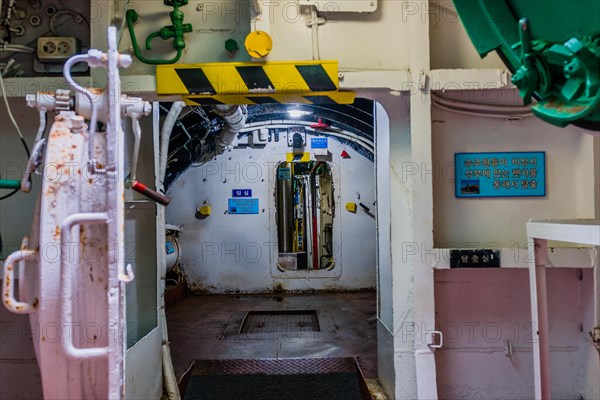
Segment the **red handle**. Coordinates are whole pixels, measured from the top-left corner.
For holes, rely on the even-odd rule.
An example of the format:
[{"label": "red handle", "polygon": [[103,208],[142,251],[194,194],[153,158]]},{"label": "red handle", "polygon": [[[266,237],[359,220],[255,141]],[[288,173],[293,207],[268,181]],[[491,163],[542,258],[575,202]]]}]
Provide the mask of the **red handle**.
[{"label": "red handle", "polygon": [[163,194],[148,188],[147,186],[142,183],[138,181],[134,181],[132,185],[132,189],[139,193],[160,204],[164,206],[168,205],[170,201],[169,197]]}]

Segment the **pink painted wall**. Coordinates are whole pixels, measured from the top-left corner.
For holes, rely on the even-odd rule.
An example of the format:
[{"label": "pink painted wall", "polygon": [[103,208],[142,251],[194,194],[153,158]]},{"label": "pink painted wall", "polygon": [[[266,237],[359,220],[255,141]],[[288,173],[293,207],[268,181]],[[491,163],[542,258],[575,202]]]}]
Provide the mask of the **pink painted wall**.
[{"label": "pink painted wall", "polygon": [[[530,328],[531,319],[529,293],[528,270],[503,268],[482,270],[466,269],[436,270],[435,277],[436,328],[444,332],[444,346],[436,354],[439,398],[465,399],[470,398],[489,398],[490,394],[496,399],[529,399],[533,397],[533,359]],[[582,276],[579,269],[553,269],[548,271],[548,278],[551,360],[554,398],[577,399],[585,393],[593,394],[595,389],[586,384],[586,375],[597,374],[598,369],[590,365],[588,332],[591,327],[582,310],[589,308],[592,302],[590,281],[592,277],[588,270]],[[510,357],[505,356],[505,340],[510,340],[514,354]]]}]

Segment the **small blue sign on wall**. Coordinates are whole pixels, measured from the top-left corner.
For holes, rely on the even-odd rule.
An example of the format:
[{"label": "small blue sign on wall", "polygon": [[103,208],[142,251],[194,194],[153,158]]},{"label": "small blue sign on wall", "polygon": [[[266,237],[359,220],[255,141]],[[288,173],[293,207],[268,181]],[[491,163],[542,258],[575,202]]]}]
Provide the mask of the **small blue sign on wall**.
[{"label": "small blue sign on wall", "polygon": [[493,152],[489,153],[455,153],[455,194],[457,198],[484,197],[530,197],[546,195],[545,152]]},{"label": "small blue sign on wall", "polygon": [[311,148],[316,149],[327,149],[328,147],[328,139],[325,137],[318,137],[314,138],[311,138]]},{"label": "small blue sign on wall", "polygon": [[291,169],[287,167],[282,167],[278,168],[278,179],[283,180],[290,180],[291,178]]},{"label": "small blue sign on wall", "polygon": [[167,255],[171,254],[175,252],[175,247],[172,241],[168,241],[165,243],[166,253]]},{"label": "small blue sign on wall", "polygon": [[236,198],[239,197],[252,197],[252,190],[250,189],[233,189],[232,192],[232,197]]},{"label": "small blue sign on wall", "polygon": [[229,198],[228,201],[228,214],[259,214],[259,200],[254,198]]}]

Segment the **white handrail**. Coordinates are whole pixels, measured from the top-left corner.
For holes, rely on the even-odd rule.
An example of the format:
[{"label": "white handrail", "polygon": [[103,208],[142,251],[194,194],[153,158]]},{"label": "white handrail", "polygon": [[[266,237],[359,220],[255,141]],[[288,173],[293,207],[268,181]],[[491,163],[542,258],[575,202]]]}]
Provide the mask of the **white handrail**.
[{"label": "white handrail", "polygon": [[[78,262],[71,262],[70,251],[69,251],[72,244],[72,230],[75,226],[84,224],[93,225],[107,224],[109,220],[107,213],[81,213],[71,215],[64,220],[61,229],[61,311],[60,315],[61,319],[61,326],[66,327],[71,327],[72,323],[72,299],[71,276],[71,270],[78,267]],[[108,357],[108,347],[77,348],[74,344],[74,338],[71,332],[61,335],[61,341],[65,354],[68,358],[80,360],[88,360]]]}]

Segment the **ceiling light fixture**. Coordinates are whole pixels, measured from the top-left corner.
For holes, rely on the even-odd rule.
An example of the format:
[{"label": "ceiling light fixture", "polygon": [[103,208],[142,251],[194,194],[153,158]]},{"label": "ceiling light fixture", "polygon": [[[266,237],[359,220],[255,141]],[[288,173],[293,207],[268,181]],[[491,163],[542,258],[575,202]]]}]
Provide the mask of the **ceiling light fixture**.
[{"label": "ceiling light fixture", "polygon": [[311,115],[313,113],[312,112],[299,109],[300,108],[293,108],[288,110],[289,115],[293,118],[299,118],[307,115]]}]

